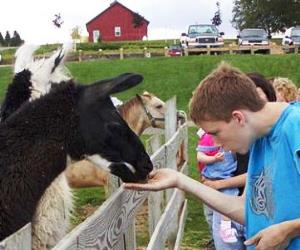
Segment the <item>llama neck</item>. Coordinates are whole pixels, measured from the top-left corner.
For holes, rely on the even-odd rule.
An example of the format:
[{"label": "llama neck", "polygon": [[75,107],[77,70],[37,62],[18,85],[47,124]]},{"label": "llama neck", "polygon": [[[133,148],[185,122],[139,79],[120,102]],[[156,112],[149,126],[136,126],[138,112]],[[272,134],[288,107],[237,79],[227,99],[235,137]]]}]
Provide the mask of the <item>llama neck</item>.
[{"label": "llama neck", "polygon": [[148,122],[148,118],[145,113],[142,107],[140,101],[136,98],[138,97],[134,97],[119,107],[118,111],[119,111],[122,117],[127,123],[132,130],[139,136],[143,133],[146,128],[150,127],[150,123]]}]

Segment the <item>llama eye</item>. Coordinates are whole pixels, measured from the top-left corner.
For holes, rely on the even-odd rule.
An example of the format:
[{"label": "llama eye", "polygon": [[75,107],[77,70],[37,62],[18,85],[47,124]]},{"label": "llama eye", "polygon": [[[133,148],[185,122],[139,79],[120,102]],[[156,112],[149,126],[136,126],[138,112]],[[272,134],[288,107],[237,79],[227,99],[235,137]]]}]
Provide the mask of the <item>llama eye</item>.
[{"label": "llama eye", "polygon": [[156,108],[158,109],[160,109],[164,106],[160,105],[157,105]]}]

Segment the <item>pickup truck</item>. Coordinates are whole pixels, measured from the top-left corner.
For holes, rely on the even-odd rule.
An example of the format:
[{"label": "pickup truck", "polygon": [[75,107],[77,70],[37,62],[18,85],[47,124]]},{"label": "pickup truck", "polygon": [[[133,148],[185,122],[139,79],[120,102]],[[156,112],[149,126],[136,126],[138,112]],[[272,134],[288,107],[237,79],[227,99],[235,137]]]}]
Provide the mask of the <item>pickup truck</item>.
[{"label": "pickup truck", "polygon": [[180,41],[183,47],[192,48],[203,48],[212,47],[210,48],[223,47],[224,43],[223,38],[224,32],[219,32],[216,26],[215,25],[207,24],[196,24],[194,25],[190,25],[188,29],[188,33],[182,33],[181,36]]}]

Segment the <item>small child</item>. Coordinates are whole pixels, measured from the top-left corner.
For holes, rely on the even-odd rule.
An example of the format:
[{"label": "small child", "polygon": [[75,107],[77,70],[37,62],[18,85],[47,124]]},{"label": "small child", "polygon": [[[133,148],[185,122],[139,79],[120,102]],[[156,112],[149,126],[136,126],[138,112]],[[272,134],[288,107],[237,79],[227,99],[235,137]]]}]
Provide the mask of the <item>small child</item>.
[{"label": "small child", "polygon": [[[212,136],[204,132],[204,133],[199,130],[197,134],[201,134],[198,145],[197,150],[197,159],[199,164],[198,166],[202,177],[212,180],[225,179],[232,177],[235,170],[237,166],[235,156],[232,152],[226,152],[220,147],[215,145]],[[232,226],[231,220],[225,216],[221,215],[221,219],[219,231],[219,234],[222,240],[227,243],[232,243],[237,242],[237,230],[234,228]],[[219,191],[227,194],[236,196],[238,193],[238,188],[231,188],[229,189],[224,189]]]}]

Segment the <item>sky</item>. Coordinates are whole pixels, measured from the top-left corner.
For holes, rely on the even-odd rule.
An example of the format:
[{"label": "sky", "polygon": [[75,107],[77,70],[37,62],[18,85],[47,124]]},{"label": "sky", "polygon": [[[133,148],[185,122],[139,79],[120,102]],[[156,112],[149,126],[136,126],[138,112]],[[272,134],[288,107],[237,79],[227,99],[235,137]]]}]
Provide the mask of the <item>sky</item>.
[{"label": "sky", "polygon": [[[70,32],[75,26],[79,26],[82,34],[87,36],[87,33],[85,24],[108,7],[113,0],[87,0],[81,1],[59,0],[43,0],[45,1],[29,0],[24,1],[16,0],[10,0],[5,2],[1,7],[0,22],[0,31],[4,37],[7,30],[12,35],[15,29],[19,33],[22,39],[31,44],[59,43],[71,41]],[[117,0],[122,4],[147,19],[150,23],[148,27],[148,40],[165,39],[179,39],[181,33],[186,32],[189,24],[211,23],[212,18],[217,9],[215,0]],[[232,26],[230,22],[232,16],[233,0],[219,0],[221,12],[222,23],[219,27],[219,31],[225,32],[225,38],[231,38],[236,37],[237,32]],[[59,29],[51,22],[59,12],[64,22]]]}]

